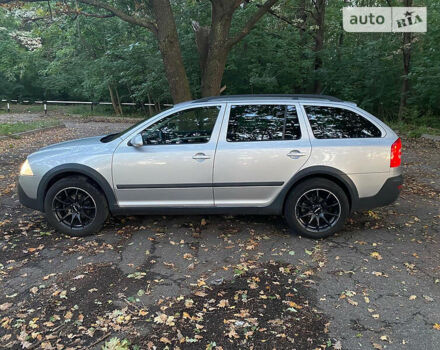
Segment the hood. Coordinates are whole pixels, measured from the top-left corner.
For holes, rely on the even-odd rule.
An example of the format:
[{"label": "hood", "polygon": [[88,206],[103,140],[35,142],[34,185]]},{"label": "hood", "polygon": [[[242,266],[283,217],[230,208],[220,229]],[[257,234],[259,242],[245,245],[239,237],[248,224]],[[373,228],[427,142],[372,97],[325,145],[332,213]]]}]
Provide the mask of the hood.
[{"label": "hood", "polygon": [[28,158],[31,162],[35,162],[39,161],[46,162],[52,161],[60,164],[67,161],[78,162],[81,160],[98,155],[112,153],[121,139],[116,139],[112,142],[104,143],[99,140],[104,136],[95,136],[74,140],[68,141],[44,147],[29,155]]},{"label": "hood", "polygon": [[39,151],[58,149],[60,151],[64,150],[62,149],[67,149],[72,150],[72,148],[81,147],[92,147],[95,145],[102,145],[101,141],[99,140],[105,136],[103,135],[101,136],[97,136],[84,138],[68,141],[63,142],[47,146],[40,149]]}]

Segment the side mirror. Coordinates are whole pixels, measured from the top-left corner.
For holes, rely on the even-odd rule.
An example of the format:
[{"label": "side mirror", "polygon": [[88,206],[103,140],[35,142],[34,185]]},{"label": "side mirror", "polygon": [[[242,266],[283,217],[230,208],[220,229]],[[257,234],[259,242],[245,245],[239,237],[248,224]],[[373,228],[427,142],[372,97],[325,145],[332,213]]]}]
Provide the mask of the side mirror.
[{"label": "side mirror", "polygon": [[138,148],[144,145],[143,138],[141,134],[142,133],[137,133],[130,141],[130,145]]}]

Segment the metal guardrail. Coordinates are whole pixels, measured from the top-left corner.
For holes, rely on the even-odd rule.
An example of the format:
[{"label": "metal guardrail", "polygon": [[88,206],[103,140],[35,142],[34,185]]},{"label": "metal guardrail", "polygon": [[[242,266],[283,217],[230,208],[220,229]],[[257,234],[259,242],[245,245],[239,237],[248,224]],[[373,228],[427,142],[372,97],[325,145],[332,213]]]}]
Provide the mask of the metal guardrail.
[{"label": "metal guardrail", "polygon": [[[43,100],[37,100],[33,101],[29,100],[24,100],[20,101],[16,99],[6,100],[8,99],[2,99],[1,102],[6,102],[8,114],[11,112],[10,103],[19,104],[26,104],[30,105],[35,104],[39,104],[43,105],[43,109],[46,116],[47,114],[49,104],[57,105],[91,105],[91,111],[93,111],[94,106],[103,105],[112,105],[112,102],[103,102],[81,101],[65,101]],[[145,104],[125,102],[120,104],[123,106],[157,106],[152,103],[143,103]],[[172,107],[174,104],[162,104],[162,106],[167,107]]]}]

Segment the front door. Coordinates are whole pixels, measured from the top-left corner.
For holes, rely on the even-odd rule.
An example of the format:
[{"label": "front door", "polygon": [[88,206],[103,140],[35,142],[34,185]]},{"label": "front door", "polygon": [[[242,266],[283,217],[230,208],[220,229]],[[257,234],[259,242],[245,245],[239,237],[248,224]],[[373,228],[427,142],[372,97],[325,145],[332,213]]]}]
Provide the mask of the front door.
[{"label": "front door", "polygon": [[215,205],[219,207],[263,207],[269,205],[293,175],[298,172],[310,156],[311,148],[309,137],[304,122],[304,118],[300,112],[297,104],[279,104],[275,103],[267,104],[248,104],[228,104],[226,116],[220,134],[215,160],[213,181]]},{"label": "front door", "polygon": [[215,150],[224,110],[224,105],[208,105],[202,107],[188,108],[172,113],[146,127],[141,133],[144,145],[140,147],[131,146],[129,142],[125,141],[120,144],[114,154],[113,163],[113,180],[119,207],[190,207],[213,206],[212,174]]}]

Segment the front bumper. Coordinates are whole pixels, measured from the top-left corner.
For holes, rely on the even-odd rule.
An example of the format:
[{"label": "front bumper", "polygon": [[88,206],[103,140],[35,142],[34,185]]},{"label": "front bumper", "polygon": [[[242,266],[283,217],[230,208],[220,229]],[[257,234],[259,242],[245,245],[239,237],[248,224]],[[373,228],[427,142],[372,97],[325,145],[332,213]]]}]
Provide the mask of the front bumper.
[{"label": "front bumper", "polygon": [[22,187],[19,181],[17,183],[17,187],[18,197],[21,204],[29,208],[34,209],[39,211],[43,211],[43,209],[40,204],[38,200],[36,198],[34,199],[27,196]]},{"label": "front bumper", "polygon": [[399,176],[392,177],[386,180],[386,181],[382,187],[376,195],[371,197],[359,198],[358,201],[352,210],[366,210],[384,206],[388,205],[396,201],[400,194],[402,188],[403,182],[403,175],[397,175]]}]

